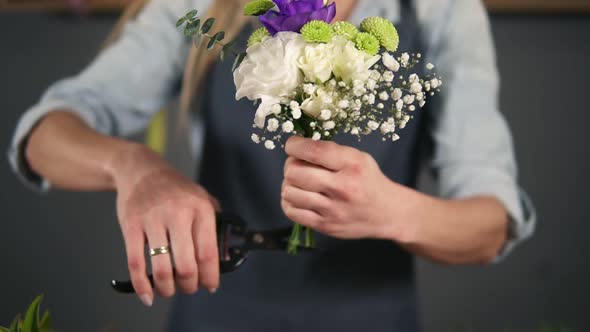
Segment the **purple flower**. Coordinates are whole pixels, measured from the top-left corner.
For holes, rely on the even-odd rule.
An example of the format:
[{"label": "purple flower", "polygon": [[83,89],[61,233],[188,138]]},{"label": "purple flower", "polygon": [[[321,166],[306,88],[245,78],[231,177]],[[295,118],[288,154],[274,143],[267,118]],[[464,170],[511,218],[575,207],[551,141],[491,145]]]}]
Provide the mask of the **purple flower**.
[{"label": "purple flower", "polygon": [[310,21],[315,20],[320,20],[330,24],[336,14],[336,6],[334,2],[328,6],[324,6],[324,0],[273,0],[280,11],[271,10],[259,17],[261,22],[273,36],[278,32],[285,31],[299,32],[304,25]]}]

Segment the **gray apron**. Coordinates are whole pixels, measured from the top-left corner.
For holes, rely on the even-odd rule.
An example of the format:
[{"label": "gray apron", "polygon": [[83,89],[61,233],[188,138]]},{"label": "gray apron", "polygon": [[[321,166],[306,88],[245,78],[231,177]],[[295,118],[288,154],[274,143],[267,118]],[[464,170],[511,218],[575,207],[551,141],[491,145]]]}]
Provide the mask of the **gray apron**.
[{"label": "gray apron", "polygon": [[[215,332],[270,331],[319,331],[387,331],[414,332],[418,330],[413,257],[390,241],[365,240],[347,241],[318,236],[318,246],[328,250],[317,254],[303,254],[293,257],[281,252],[253,252],[243,266],[235,272],[222,276],[220,289],[213,296],[204,290],[193,296],[179,295],[175,298],[168,330],[174,332],[197,331]],[[202,107],[206,131],[203,157],[198,182],[220,201],[224,211],[239,213],[255,229],[271,229],[291,225],[280,208],[280,192],[286,154],[280,149],[269,151],[251,142],[252,124],[255,108],[249,100],[234,101],[235,89],[231,72],[231,60],[215,65],[207,79],[207,89]],[[410,187],[415,187],[420,160],[420,144],[425,132],[423,111],[417,111],[414,118],[400,134],[402,139],[395,143],[382,141],[379,133],[364,138],[360,144],[351,135],[343,135],[335,141],[369,152],[378,162],[385,174],[394,181]],[[397,25],[400,35],[402,49],[409,52],[422,50],[416,14],[410,0],[402,1],[401,22]],[[251,30],[247,28],[239,39],[245,42]]]}]

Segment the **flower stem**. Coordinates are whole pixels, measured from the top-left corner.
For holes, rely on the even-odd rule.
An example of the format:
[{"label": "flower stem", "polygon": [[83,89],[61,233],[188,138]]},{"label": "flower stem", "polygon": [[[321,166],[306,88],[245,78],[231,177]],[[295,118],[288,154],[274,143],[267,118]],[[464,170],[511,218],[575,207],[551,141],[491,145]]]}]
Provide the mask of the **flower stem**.
[{"label": "flower stem", "polygon": [[298,251],[298,248],[300,244],[300,236],[301,228],[302,226],[298,224],[294,224],[293,228],[288,244],[288,249],[287,247],[288,254],[293,255],[297,255]]},{"label": "flower stem", "polygon": [[308,248],[312,247],[312,240],[313,234],[312,236],[312,231],[309,227],[305,227],[305,247]]}]

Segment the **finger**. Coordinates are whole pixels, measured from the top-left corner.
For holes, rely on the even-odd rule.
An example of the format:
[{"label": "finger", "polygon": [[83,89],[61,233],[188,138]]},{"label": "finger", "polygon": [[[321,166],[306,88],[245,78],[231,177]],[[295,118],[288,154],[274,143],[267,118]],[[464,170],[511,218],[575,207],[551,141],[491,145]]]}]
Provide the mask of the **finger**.
[{"label": "finger", "polygon": [[357,150],[346,146],[339,145],[333,142],[319,141],[314,141],[310,139],[296,136],[292,136],[286,143],[285,150],[288,155],[308,162],[312,164],[324,167],[330,170],[337,171],[346,168],[349,163],[349,161],[354,159]]},{"label": "finger", "polygon": [[320,215],[324,215],[329,209],[331,202],[330,198],[320,193],[307,191],[287,183],[283,188],[282,193],[282,199],[291,204],[293,207],[306,210],[312,210]]},{"label": "finger", "polygon": [[222,212],[221,204],[220,204],[219,200],[215,197],[209,194],[208,193],[208,198],[211,203],[213,206],[216,212]]},{"label": "finger", "polygon": [[297,208],[288,202],[283,200],[281,203],[281,205],[286,216],[292,221],[298,224],[309,227],[313,229],[317,229],[321,227],[323,223],[323,218],[317,213],[311,210]]},{"label": "finger", "polygon": [[123,231],[128,262],[128,267],[130,276],[135,292],[143,303],[148,307],[153,304],[153,293],[151,284],[146,274],[146,264],[144,251],[145,249],[145,239],[143,231],[139,228],[128,228]]},{"label": "finger", "polygon": [[324,168],[312,164],[303,160],[293,158],[288,160],[285,167],[285,181],[292,185],[307,191],[328,194],[334,191],[336,182],[336,174]]},{"label": "finger", "polygon": [[184,293],[191,294],[195,293],[198,288],[198,269],[195,254],[195,250],[193,240],[191,233],[193,219],[192,215],[187,217],[189,222],[185,220],[174,223],[172,227],[169,229],[172,252],[176,273],[175,278],[179,287]]},{"label": "finger", "polygon": [[[152,271],[156,290],[162,297],[170,297],[174,295],[175,291],[174,281],[172,269],[171,257],[170,253],[166,254],[162,254],[151,257],[152,267]],[[159,248],[164,246],[168,246],[169,242],[166,229],[162,224],[152,223],[150,227],[146,230],[146,234],[150,248]]]},{"label": "finger", "polygon": [[196,219],[193,225],[193,237],[195,245],[197,261],[199,273],[199,282],[211,292],[215,292],[219,286],[220,273],[219,268],[219,255],[217,245],[216,222],[215,214],[211,206],[205,206],[197,208],[196,215]]}]

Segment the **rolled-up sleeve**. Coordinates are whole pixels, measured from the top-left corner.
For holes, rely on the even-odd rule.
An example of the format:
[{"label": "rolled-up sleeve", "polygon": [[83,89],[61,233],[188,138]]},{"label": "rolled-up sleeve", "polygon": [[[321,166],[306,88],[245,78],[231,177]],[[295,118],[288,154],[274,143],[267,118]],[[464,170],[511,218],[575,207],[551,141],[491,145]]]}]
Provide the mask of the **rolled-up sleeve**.
[{"label": "rolled-up sleeve", "polygon": [[203,1],[187,1],[152,0],[137,18],[127,24],[120,39],[114,44],[100,53],[90,66],[74,77],[61,80],[51,86],[44,94],[39,102],[23,114],[18,123],[9,151],[9,159],[13,169],[30,188],[45,191],[51,186],[46,180],[30,171],[23,154],[28,136],[32,129],[47,113],[58,110],[73,112],[99,133],[116,136],[127,136],[146,127],[153,115],[175,95],[175,87],[182,74],[189,48],[189,44],[175,25],[176,20],[185,13],[191,5],[203,5]]},{"label": "rolled-up sleeve", "polygon": [[433,120],[431,133],[434,144],[434,152],[432,165],[437,176],[440,194],[443,198],[456,199],[485,195],[494,196],[504,205],[510,216],[509,240],[496,260],[500,260],[512,250],[515,245],[531,236],[536,225],[536,215],[531,201],[517,183],[517,167],[515,159],[512,137],[508,126],[498,107],[499,91],[499,78],[489,21],[481,1],[458,1],[450,0],[446,9],[440,13],[438,22],[433,21],[425,23],[429,28],[426,34],[431,46],[429,60],[436,64],[438,73],[443,77],[443,87],[440,95],[435,101],[437,107],[433,108]]}]

